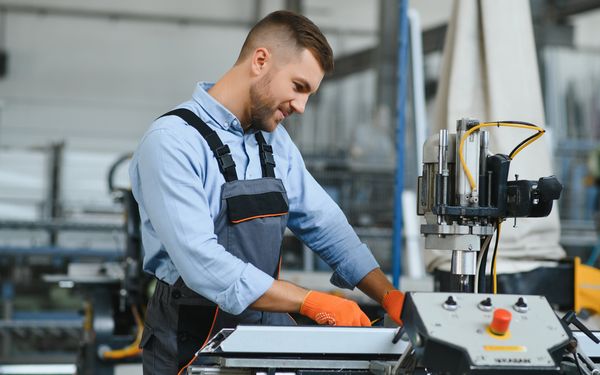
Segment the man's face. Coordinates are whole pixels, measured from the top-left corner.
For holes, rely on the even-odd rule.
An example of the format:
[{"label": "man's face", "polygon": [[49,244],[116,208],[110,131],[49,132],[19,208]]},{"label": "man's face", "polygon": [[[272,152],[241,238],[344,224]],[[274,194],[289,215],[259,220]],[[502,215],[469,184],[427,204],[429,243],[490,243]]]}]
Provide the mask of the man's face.
[{"label": "man's face", "polygon": [[324,73],[316,59],[309,50],[304,49],[300,52],[295,52],[296,56],[288,58],[290,62],[281,62],[272,66],[256,83],[251,86],[250,91],[251,106],[250,110],[251,124],[252,128],[269,132],[274,131],[279,123],[283,121],[286,117],[294,113],[303,113],[309,96],[317,90],[323,77]]}]

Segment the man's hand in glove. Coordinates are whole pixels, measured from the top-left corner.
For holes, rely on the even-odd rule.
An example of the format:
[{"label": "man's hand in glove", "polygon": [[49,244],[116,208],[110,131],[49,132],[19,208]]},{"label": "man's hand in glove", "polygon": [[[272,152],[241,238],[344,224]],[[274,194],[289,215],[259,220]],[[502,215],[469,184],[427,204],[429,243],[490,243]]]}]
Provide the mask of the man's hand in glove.
[{"label": "man's hand in glove", "polygon": [[305,297],[300,309],[300,313],[315,321],[319,324],[337,326],[371,326],[369,318],[364,313],[355,302],[328,294],[315,291],[310,291]]},{"label": "man's hand in glove", "polygon": [[403,324],[402,320],[400,319],[404,301],[404,293],[394,289],[395,290],[389,290],[385,295],[382,301],[382,305],[388,314],[398,325],[402,326]]}]

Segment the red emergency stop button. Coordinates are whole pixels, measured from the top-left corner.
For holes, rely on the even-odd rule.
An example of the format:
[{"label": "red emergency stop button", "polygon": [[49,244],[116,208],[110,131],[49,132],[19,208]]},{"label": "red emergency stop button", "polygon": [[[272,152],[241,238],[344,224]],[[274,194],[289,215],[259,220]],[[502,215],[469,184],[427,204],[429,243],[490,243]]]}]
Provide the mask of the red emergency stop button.
[{"label": "red emergency stop button", "polygon": [[493,314],[493,319],[489,327],[490,331],[494,334],[499,335],[504,335],[508,330],[512,316],[511,312],[505,309],[496,309]]}]

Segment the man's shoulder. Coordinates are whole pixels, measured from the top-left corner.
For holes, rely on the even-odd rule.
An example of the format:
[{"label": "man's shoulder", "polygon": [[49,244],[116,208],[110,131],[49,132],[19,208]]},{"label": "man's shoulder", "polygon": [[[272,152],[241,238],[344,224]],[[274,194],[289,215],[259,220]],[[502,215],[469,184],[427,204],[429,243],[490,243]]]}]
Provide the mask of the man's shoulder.
[{"label": "man's shoulder", "polygon": [[190,137],[195,138],[201,136],[193,126],[188,126],[188,122],[178,114],[172,112],[175,110],[188,110],[193,116],[197,116],[200,120],[206,124],[209,124],[210,120],[208,122],[190,102],[185,102],[162,115],[154,120],[148,130],[148,132],[159,130],[163,130],[168,134],[180,134],[185,137]]},{"label": "man's shoulder", "polygon": [[162,116],[154,120],[147,132],[159,131],[160,132],[164,132],[168,134],[173,134],[182,131],[186,126],[186,122],[178,116],[171,115],[169,116]]},{"label": "man's shoulder", "polygon": [[182,120],[173,116],[166,117],[161,117],[154,120],[146,131],[142,139],[142,143],[146,142],[150,139],[160,139],[165,140],[182,138],[182,135],[185,131],[186,123]]},{"label": "man's shoulder", "polygon": [[174,146],[178,145],[186,149],[193,150],[197,152],[205,148],[203,143],[199,140],[200,136],[198,132],[193,127],[189,126],[183,119],[177,116],[171,115],[157,118],[153,121],[140,142],[141,147],[146,143],[150,143],[155,145],[160,144],[164,146]]}]

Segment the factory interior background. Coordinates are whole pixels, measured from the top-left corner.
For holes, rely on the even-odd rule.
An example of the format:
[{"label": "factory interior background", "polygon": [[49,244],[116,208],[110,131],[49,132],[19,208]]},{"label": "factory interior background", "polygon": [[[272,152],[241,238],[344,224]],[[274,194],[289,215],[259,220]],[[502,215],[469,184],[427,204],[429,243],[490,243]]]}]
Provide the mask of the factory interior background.
[{"label": "factory interior background", "polygon": [[[124,256],[132,242],[126,226],[130,208],[128,167],[129,157],[154,119],[190,97],[198,81],[216,81],[231,66],[251,25],[270,12],[282,8],[301,12],[319,25],[333,47],[336,67],[308,103],[305,114],[289,118],[284,125],[304,157],[308,169],[342,209],[360,237],[369,246],[385,273],[392,274],[398,169],[405,193],[401,290],[433,290],[434,282],[428,268],[416,208],[417,177],[421,174],[419,134],[432,135],[448,25],[457,4],[451,0],[409,0],[411,19],[420,29],[421,52],[411,49],[405,76],[403,167],[397,169],[398,61],[398,0],[223,0],[219,1],[175,0],[80,1],[72,0],[0,0],[0,365],[64,364],[70,374],[82,356],[82,337],[91,330],[85,324],[91,305],[111,321],[111,308],[119,305],[118,289],[128,266]],[[600,0],[521,0],[528,3],[544,112],[551,171],[563,184],[562,194],[554,208],[560,220],[560,245],[568,256],[594,267],[600,266],[600,37]],[[282,277],[314,289],[332,291],[329,267],[288,232],[283,244]],[[134,317],[124,317],[112,323],[126,337],[110,344],[123,347],[134,338],[130,330]],[[142,373],[135,358],[115,373]],[[339,293],[368,305],[363,295],[335,289]],[[518,157],[525,163],[536,164],[536,156],[525,151]],[[506,56],[506,64],[518,64],[520,56]],[[511,218],[503,229],[510,232]]]}]

